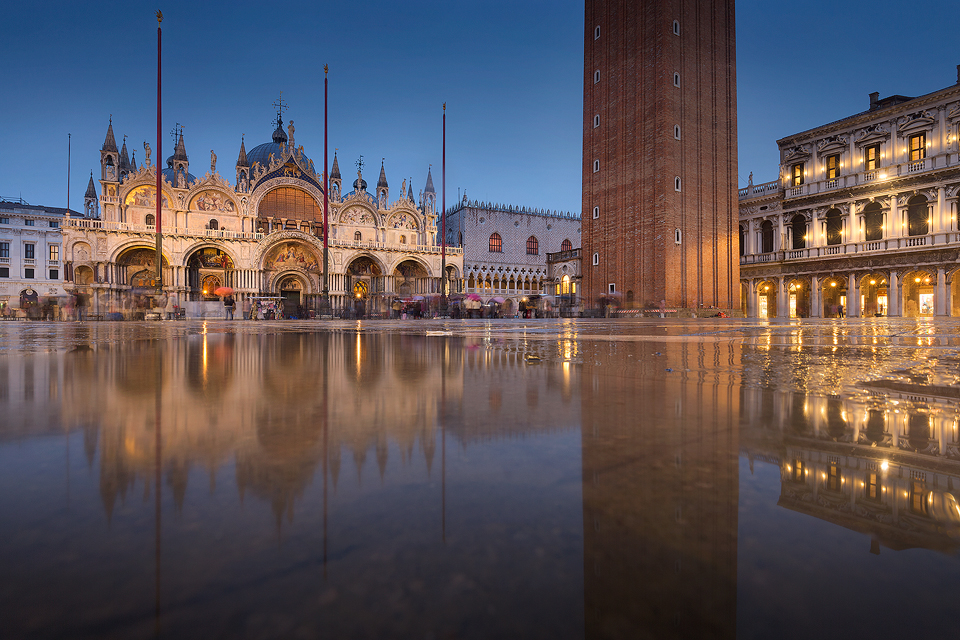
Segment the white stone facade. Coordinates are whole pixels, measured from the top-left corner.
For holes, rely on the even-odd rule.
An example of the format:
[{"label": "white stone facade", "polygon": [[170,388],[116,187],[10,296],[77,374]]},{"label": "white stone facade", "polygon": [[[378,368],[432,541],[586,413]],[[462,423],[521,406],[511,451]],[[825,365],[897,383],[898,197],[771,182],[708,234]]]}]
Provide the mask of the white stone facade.
[{"label": "white stone facade", "polygon": [[960,316],[960,279],[955,277],[960,267],[960,234],[957,221],[960,192],[960,82],[952,86],[917,98],[871,94],[868,111],[778,140],[781,160],[779,180],[755,185],[740,189],[741,296],[745,314],[751,317]]},{"label": "white stone facade", "polygon": [[[294,145],[292,121],[285,135],[280,119],[272,141],[251,150],[249,162],[243,144],[236,165],[236,181],[233,185],[217,172],[215,154],[211,153],[210,170],[198,179],[190,174],[182,133],[162,175],[161,225],[163,254],[163,291],[175,293],[184,301],[218,300],[212,291],[221,286],[233,287],[237,297],[280,296],[307,310],[318,311],[323,287],[324,242],[323,237],[324,180],[302,148]],[[414,202],[412,186],[391,202],[383,168],[376,196],[368,192],[360,171],[352,192],[343,194],[336,157],[331,172],[328,216],[329,295],[334,312],[359,309],[364,313],[387,313],[393,297],[439,293],[441,264],[435,195],[430,177],[419,203]],[[64,223],[64,257],[69,284],[91,290],[98,310],[115,310],[128,295],[156,291],[156,164],[151,164],[149,144],[145,162],[138,168],[126,159],[126,144],[118,152],[111,123],[101,154],[100,218],[70,217]],[[462,272],[462,251],[454,246],[446,252],[447,271],[455,289]]]},{"label": "white stone facade", "polygon": [[18,313],[28,292],[35,291],[39,297],[62,297],[66,295],[63,285],[62,248],[62,224],[67,209],[32,205],[21,202],[10,202],[0,201],[0,313],[10,317],[24,314]]},{"label": "white stone facade", "polygon": [[[504,314],[515,314],[523,300],[532,296],[555,296],[556,286],[548,277],[547,254],[580,248],[581,222],[579,213],[550,211],[471,201],[464,197],[463,201],[448,211],[446,220],[448,243],[462,244],[464,265],[464,292],[479,294],[485,302],[495,298],[504,298],[503,308]],[[494,233],[500,238],[498,246]]]}]

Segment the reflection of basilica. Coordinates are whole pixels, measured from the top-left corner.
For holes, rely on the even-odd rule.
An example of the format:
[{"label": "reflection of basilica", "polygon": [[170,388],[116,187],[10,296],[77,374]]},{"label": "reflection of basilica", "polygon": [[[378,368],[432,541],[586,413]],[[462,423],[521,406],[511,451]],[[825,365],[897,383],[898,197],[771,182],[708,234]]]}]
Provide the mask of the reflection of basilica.
[{"label": "reflection of basilica", "polygon": [[872,553],[879,553],[882,546],[895,550],[925,548],[953,554],[960,548],[960,447],[955,387],[936,387],[920,382],[883,381],[863,384],[866,393],[859,397],[827,396],[765,390],[754,387],[743,388],[743,448],[751,460],[775,464],[780,468],[781,490],[779,505],[870,536]]},{"label": "reflection of basilica", "polygon": [[[163,288],[187,301],[216,300],[215,290],[223,285],[235,289],[238,296],[279,296],[306,309],[317,310],[323,285],[324,178],[295,140],[292,120],[285,133],[279,114],[272,140],[247,152],[241,141],[234,185],[217,173],[216,156],[212,153],[210,171],[201,177],[191,175],[182,132],[178,133],[175,149],[162,172]],[[374,194],[369,192],[360,170],[350,193],[342,193],[339,165],[335,154],[329,180],[329,287],[334,310],[359,297],[369,312],[386,312],[393,297],[440,292],[441,249],[437,231],[436,193],[430,171],[418,201],[405,179],[398,198],[391,203],[383,165]],[[149,144],[141,167],[128,157],[126,140],[118,151],[111,122],[101,152],[100,218],[76,217],[63,221],[66,282],[91,290],[100,306],[118,305],[131,293],[153,293],[156,289],[156,164],[151,162]],[[447,248],[447,270],[454,290],[462,272],[462,248]],[[97,214],[96,201],[85,209]],[[96,200],[96,194],[88,189],[87,200]]]}]

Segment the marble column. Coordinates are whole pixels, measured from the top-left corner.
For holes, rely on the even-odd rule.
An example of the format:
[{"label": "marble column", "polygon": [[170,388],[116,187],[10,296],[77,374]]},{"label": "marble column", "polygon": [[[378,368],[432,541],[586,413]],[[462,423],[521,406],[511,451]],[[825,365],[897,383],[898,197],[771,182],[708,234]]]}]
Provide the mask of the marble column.
[{"label": "marble column", "polygon": [[849,317],[858,317],[861,315],[860,302],[860,297],[859,280],[854,272],[848,275],[847,298],[847,304],[846,315]]},{"label": "marble column", "polygon": [[935,288],[935,316],[950,316],[950,310],[947,304],[946,273],[944,268],[937,269],[937,280]]},{"label": "marble column", "polygon": [[899,276],[896,270],[890,270],[888,292],[888,310],[887,315],[890,317],[897,317],[901,316],[900,290],[899,283]]},{"label": "marble column", "polygon": [[811,276],[810,303],[810,318],[819,318],[823,317],[822,296],[817,276]]}]

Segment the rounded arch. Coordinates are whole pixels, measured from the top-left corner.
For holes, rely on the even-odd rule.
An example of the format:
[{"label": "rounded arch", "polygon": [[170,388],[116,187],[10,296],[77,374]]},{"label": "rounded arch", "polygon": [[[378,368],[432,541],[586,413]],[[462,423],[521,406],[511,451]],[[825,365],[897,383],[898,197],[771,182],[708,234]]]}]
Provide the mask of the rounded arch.
[{"label": "rounded arch", "polygon": [[380,276],[387,273],[385,266],[374,254],[365,251],[355,254],[345,261],[345,273],[354,276],[366,275],[375,276]]},{"label": "rounded arch", "polygon": [[212,188],[208,185],[195,185],[187,195],[188,210],[213,213],[236,213],[238,208],[231,195],[219,188]]},{"label": "rounded arch", "polygon": [[281,294],[285,291],[298,291],[302,294],[309,294],[316,293],[316,284],[312,275],[305,270],[294,267],[288,267],[271,275],[267,283],[268,291],[272,294]]},{"label": "rounded arch", "polygon": [[821,291],[821,297],[823,306],[822,313],[822,317],[827,318],[837,318],[846,316],[847,306],[847,278],[843,276],[839,276],[835,274],[830,274],[820,279],[819,284]]},{"label": "rounded arch", "polygon": [[368,203],[352,202],[348,205],[345,205],[336,217],[338,223],[343,225],[362,226],[369,226],[378,227],[383,226],[381,218],[377,212]]},{"label": "rounded arch", "polygon": [[561,244],[560,251],[564,252],[572,250],[573,246],[571,241],[566,237]]},{"label": "rounded arch", "polygon": [[824,217],[826,232],[826,241],[827,245],[837,245],[842,244],[844,240],[843,225],[843,214],[838,208],[831,208],[826,213]]},{"label": "rounded arch", "polygon": [[910,198],[907,203],[907,224],[908,236],[918,236],[925,235],[929,232],[930,216],[927,196],[919,194]]},{"label": "rounded arch", "polygon": [[902,299],[902,317],[928,317],[935,315],[936,303],[936,287],[937,281],[936,272],[932,270],[918,269],[904,274],[901,287]]},{"label": "rounded arch", "polygon": [[[154,289],[163,283],[157,283],[156,247],[147,247],[137,243],[129,243],[126,248],[116,251],[116,257],[113,261],[118,267],[120,284],[128,285],[134,289]],[[161,254],[161,272],[164,280],[168,280],[167,270],[169,265],[165,256]]]},{"label": "rounded arch", "polygon": [[259,245],[250,263],[255,268],[264,268],[264,261],[268,254],[278,245],[288,241],[297,240],[311,247],[315,254],[322,256],[323,246],[321,241],[316,237],[300,231],[292,230],[286,230],[284,231],[272,234],[264,239]]},{"label": "rounded arch", "polygon": [[888,275],[881,272],[871,272],[860,276],[859,281],[859,286],[861,301],[861,317],[881,317],[887,315],[889,302],[888,295]]},{"label": "rounded arch", "polygon": [[946,274],[946,290],[949,291],[949,297],[950,303],[948,311],[949,315],[955,317],[960,316],[960,264]]},{"label": "rounded arch", "polygon": [[774,230],[772,221],[768,220],[764,220],[760,226],[760,235],[761,253],[770,253],[774,251]]},{"label": "rounded arch", "polygon": [[[156,205],[156,187],[155,183],[148,180],[142,179],[132,183],[125,184],[120,191],[120,195],[121,201],[125,207],[152,208],[155,209]],[[161,186],[161,207],[165,209],[171,208],[171,203],[178,202],[174,194]]]},{"label": "rounded arch", "polygon": [[777,317],[777,283],[772,280],[764,280],[757,283],[755,289],[757,296],[758,303],[757,310],[757,317],[762,318],[772,318]]},{"label": "rounded arch", "polygon": [[[421,257],[407,254],[399,256],[391,265],[389,269],[384,271],[386,273],[394,274],[401,263],[412,261],[417,263],[417,265],[423,269],[425,273],[425,277],[433,277],[434,275],[429,263]],[[448,268],[453,265],[447,264]]]},{"label": "rounded arch", "polygon": [[182,253],[184,257],[184,265],[188,265],[191,257],[195,252],[205,249],[214,249],[225,255],[229,259],[228,268],[236,268],[236,259],[232,251],[228,250],[222,245],[204,240],[200,240],[186,247]]},{"label": "rounded arch", "polygon": [[416,212],[410,209],[401,209],[390,214],[386,227],[399,230],[407,230],[417,232],[421,231],[421,225]]},{"label": "rounded arch", "polygon": [[804,249],[806,246],[808,222],[806,216],[798,213],[791,220],[792,248],[795,250]]},{"label": "rounded arch", "polygon": [[883,239],[883,222],[884,214],[882,206],[879,202],[873,201],[865,206],[863,211],[864,237],[865,241],[876,241]]},{"label": "rounded arch", "polygon": [[809,317],[811,309],[810,281],[806,278],[798,278],[786,279],[785,284],[788,306],[788,317],[797,318]]},{"label": "rounded arch", "polygon": [[488,248],[489,252],[497,253],[501,253],[503,250],[503,242],[502,237],[498,232],[493,232],[489,238],[489,244]]},{"label": "rounded arch", "polygon": [[[114,247],[112,255],[107,261],[120,264],[126,255],[137,250],[143,250],[149,253],[151,258],[151,264],[155,264],[155,259],[156,247],[146,243],[142,240],[131,240]],[[169,261],[166,253],[166,249],[162,247],[162,267],[169,267]]]},{"label": "rounded arch", "polygon": [[739,254],[741,257],[745,255],[745,228],[741,223],[738,227],[739,233]]},{"label": "rounded arch", "polygon": [[307,193],[319,207],[321,214],[320,218],[322,222],[322,204],[324,197],[322,189],[308,181],[292,179],[288,177],[277,177],[258,184],[248,198],[248,212],[255,217],[259,218],[260,205],[264,198],[272,191],[282,188],[291,188],[298,189]]}]

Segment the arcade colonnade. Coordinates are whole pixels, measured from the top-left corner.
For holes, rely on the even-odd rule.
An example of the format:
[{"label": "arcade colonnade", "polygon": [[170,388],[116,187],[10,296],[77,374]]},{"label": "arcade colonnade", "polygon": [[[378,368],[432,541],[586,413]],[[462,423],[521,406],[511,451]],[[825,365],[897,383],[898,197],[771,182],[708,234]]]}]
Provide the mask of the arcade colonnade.
[{"label": "arcade colonnade", "polygon": [[770,318],[897,317],[960,317],[960,264],[953,264],[907,265],[895,268],[840,270],[823,273],[761,275],[741,280],[741,298],[746,317]]}]

